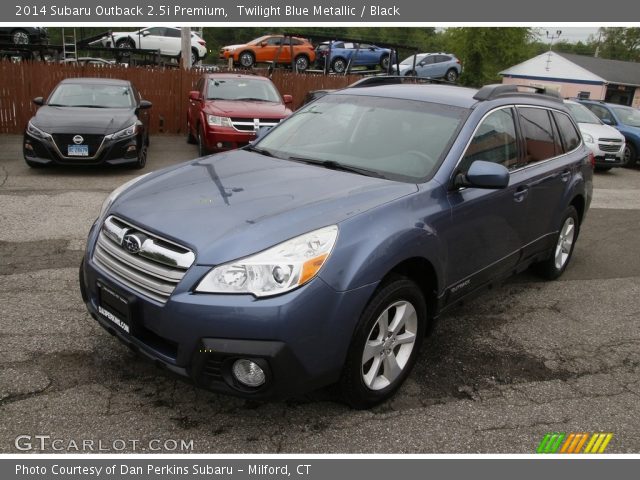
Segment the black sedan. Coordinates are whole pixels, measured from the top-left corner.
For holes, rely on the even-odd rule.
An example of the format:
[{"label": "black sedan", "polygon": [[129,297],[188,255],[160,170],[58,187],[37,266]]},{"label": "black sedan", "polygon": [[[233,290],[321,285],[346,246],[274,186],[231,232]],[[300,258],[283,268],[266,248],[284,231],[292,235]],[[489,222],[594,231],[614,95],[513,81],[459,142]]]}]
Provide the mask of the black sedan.
[{"label": "black sedan", "polygon": [[4,26],[0,28],[0,43],[12,43],[16,45],[41,44],[46,44],[48,41],[47,29],[42,27]]},{"label": "black sedan", "polygon": [[50,164],[81,165],[97,164],[126,165],[141,169],[145,166],[149,141],[149,114],[150,102],[143,100],[131,82],[122,80],[93,78],[73,78],[60,81],[45,103],[42,97],[35,98],[34,103],[41,106],[34,117],[28,123],[24,136],[23,152],[26,163],[31,167],[38,167]]}]

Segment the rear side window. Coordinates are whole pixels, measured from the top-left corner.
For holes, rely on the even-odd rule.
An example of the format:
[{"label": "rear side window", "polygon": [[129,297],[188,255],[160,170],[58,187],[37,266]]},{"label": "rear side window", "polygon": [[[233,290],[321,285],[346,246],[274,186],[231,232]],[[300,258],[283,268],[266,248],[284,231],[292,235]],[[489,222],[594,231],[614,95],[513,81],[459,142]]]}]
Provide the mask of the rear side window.
[{"label": "rear side window", "polygon": [[518,109],[523,136],[525,144],[525,164],[530,164],[542,161],[556,156],[556,141],[555,139],[549,111],[541,108],[535,108],[519,107]]},{"label": "rear side window", "polygon": [[460,164],[460,169],[465,173],[472,163],[477,160],[482,160],[503,164],[507,169],[512,169],[517,166],[518,156],[518,151],[515,126],[512,109],[502,109],[489,114],[482,122],[477,129]]},{"label": "rear side window", "polygon": [[573,123],[567,115],[557,112],[553,112],[557,125],[560,131],[560,135],[562,138],[562,142],[565,153],[576,149],[580,143],[580,135]]}]

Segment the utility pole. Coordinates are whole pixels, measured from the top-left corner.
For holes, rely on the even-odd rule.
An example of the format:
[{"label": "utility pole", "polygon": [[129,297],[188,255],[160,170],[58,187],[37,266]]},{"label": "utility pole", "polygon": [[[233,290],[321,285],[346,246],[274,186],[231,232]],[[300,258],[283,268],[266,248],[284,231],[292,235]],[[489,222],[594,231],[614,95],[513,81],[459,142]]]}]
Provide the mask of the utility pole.
[{"label": "utility pole", "polygon": [[192,67],[191,60],[191,27],[181,27],[181,60],[183,69],[188,70]]},{"label": "utility pole", "polygon": [[552,48],[554,40],[558,39],[561,36],[562,32],[561,30],[556,30],[556,32],[550,34],[550,32],[546,30],[547,39],[551,40],[550,41],[549,48],[548,56],[547,54],[546,70],[549,71],[550,67],[552,52]]}]

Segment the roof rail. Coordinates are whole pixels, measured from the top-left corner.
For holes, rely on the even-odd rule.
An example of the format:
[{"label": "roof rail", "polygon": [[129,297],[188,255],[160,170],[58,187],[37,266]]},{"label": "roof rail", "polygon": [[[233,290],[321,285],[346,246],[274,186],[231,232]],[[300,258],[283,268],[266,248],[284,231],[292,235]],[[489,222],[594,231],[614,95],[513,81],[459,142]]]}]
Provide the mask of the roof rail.
[{"label": "roof rail", "polygon": [[[544,87],[539,86],[525,85],[499,84],[491,84],[483,87],[475,94],[473,98],[479,101],[491,100],[502,96],[525,95],[531,96],[540,95],[544,95],[555,101],[562,102],[562,98],[559,92],[555,90],[550,90]],[[523,91],[520,89],[527,89],[530,91]]]},{"label": "roof rail", "polygon": [[404,76],[400,75],[378,75],[376,76],[371,76],[360,79],[347,87],[349,88],[355,88],[375,86],[379,85],[398,84],[402,84],[406,83],[411,84],[417,84],[432,83],[458,85],[443,79],[437,79],[429,77]]}]

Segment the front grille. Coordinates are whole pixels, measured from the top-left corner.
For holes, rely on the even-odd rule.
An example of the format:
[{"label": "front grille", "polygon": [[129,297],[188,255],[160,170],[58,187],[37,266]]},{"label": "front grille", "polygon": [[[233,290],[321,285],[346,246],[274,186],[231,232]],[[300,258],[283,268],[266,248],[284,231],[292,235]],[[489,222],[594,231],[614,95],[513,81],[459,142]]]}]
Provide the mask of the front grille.
[{"label": "front grille", "polygon": [[[195,255],[188,249],[149,233],[114,216],[110,216],[105,221],[100,232],[93,255],[94,262],[101,268],[128,287],[138,293],[164,304],[195,260]],[[130,250],[124,248],[132,243],[135,238],[137,247]]]},{"label": "front grille", "polygon": [[600,144],[599,145],[600,150],[604,151],[605,152],[617,152],[621,149],[621,145],[620,144],[616,145]]},{"label": "front grille", "polygon": [[621,144],[622,142],[622,140],[618,138],[599,138],[598,141],[603,142],[608,142]]},{"label": "front grille", "polygon": [[252,132],[257,131],[261,127],[271,127],[275,126],[279,123],[280,119],[272,119],[260,118],[256,119],[252,118],[233,118],[232,116],[231,121],[235,129],[239,131]]},{"label": "front grille", "polygon": [[[77,135],[79,135],[83,137],[82,145],[88,145],[89,154],[88,157],[93,157],[97,154],[105,136],[103,135],[93,134],[53,134],[52,137],[59,151],[64,157],[68,157],[68,145],[75,145],[73,138]],[[72,157],[81,159],[87,157]]]}]

